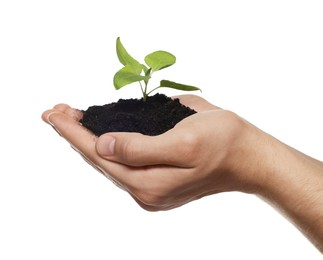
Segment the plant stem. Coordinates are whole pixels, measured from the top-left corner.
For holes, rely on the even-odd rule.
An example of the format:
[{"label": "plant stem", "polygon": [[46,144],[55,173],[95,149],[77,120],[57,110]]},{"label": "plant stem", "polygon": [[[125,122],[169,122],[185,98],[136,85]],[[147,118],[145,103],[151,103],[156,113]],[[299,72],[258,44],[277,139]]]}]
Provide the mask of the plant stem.
[{"label": "plant stem", "polygon": [[[149,79],[145,80],[144,81],[145,87],[144,85],[144,88],[142,84],[140,80],[139,82],[143,96],[143,100],[144,102],[146,101],[149,94],[150,92],[151,94],[151,90],[148,94],[147,91],[148,87]],[[145,76],[150,76],[150,78],[153,72],[152,72],[150,68],[149,70],[145,72]]]},{"label": "plant stem", "polygon": [[147,91],[148,81],[145,81],[145,86],[143,92],[143,101],[145,102],[148,96]]},{"label": "plant stem", "polygon": [[139,82],[141,89],[141,91],[143,96],[144,102],[146,98],[145,97],[146,94],[144,89],[143,88],[143,87],[140,81]]},{"label": "plant stem", "polygon": [[159,86],[155,88],[150,91],[146,94],[147,96],[151,94],[149,93],[151,93],[157,89],[162,87],[160,86]]}]

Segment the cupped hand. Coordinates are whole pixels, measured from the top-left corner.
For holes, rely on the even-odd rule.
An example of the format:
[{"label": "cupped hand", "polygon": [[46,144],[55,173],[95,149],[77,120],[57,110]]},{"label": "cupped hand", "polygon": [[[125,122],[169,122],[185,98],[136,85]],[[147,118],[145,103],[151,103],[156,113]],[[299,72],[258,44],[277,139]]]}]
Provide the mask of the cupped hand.
[{"label": "cupped hand", "polygon": [[124,190],[130,193],[140,206],[147,210],[155,211],[174,208],[204,196],[220,192],[243,189],[247,182],[245,177],[235,174],[236,161],[240,160],[244,153],[238,152],[243,145],[247,123],[232,112],[218,108],[200,97],[192,95],[177,96],[181,103],[195,109],[198,113],[188,117],[181,121],[172,129],[163,134],[156,136],[147,136],[137,133],[108,133],[98,137],[94,135],[82,126],[79,122],[82,116],[81,112],[63,104],[56,105],[53,109],[44,112],[42,116],[43,120],[53,126],[56,131],[70,143],[72,147],[82,155],[85,160]]}]

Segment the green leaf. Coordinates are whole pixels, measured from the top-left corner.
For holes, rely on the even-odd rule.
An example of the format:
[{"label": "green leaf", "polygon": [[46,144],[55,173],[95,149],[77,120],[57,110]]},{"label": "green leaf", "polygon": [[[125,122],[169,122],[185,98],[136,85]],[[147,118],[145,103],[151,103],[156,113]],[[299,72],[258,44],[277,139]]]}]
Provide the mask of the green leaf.
[{"label": "green leaf", "polygon": [[115,74],[113,79],[114,87],[117,89],[119,89],[126,85],[136,82],[144,80],[149,80],[150,76],[143,76],[137,73],[136,68],[130,65],[127,65],[121,69]]},{"label": "green leaf", "polygon": [[146,67],[144,64],[141,64],[145,75],[148,76],[146,75],[150,75],[150,73],[151,69]]},{"label": "green leaf", "polygon": [[145,79],[145,84],[147,87],[147,85],[149,81],[149,80],[151,73],[151,68],[147,68],[143,63],[142,65],[145,76],[148,76],[149,77],[146,81]]},{"label": "green leaf", "polygon": [[136,73],[139,74],[141,73],[142,69],[142,64],[141,64],[130,55],[126,50],[121,42],[120,37],[118,37],[116,43],[116,49],[118,58],[121,63],[125,66],[129,65],[135,68]]},{"label": "green leaf", "polygon": [[175,89],[179,90],[188,91],[192,91],[201,90],[200,88],[188,85],[181,84],[174,82],[166,80],[161,80],[160,85],[160,87],[166,87]]},{"label": "green leaf", "polygon": [[165,51],[157,51],[150,54],[149,54],[145,57],[145,61],[148,66],[153,70],[151,71],[157,71],[163,69],[172,65],[176,62],[176,57],[170,53]]}]

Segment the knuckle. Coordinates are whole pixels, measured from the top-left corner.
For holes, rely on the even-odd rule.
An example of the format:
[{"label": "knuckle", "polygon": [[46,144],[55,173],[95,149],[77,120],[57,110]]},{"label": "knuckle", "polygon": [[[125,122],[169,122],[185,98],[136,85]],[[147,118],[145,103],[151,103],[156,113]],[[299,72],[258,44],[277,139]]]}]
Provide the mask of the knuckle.
[{"label": "knuckle", "polygon": [[201,144],[200,139],[197,135],[193,133],[187,132],[181,136],[181,145],[182,143],[181,150],[181,154],[182,158],[188,162],[194,161],[195,158],[196,160],[196,156],[199,152],[199,148]]},{"label": "knuckle", "polygon": [[132,142],[128,140],[123,144],[121,153],[122,159],[123,161],[131,163],[135,163],[136,161],[136,155],[138,155],[139,150],[137,144],[135,144]]},{"label": "knuckle", "polygon": [[142,141],[142,137],[137,135],[139,134],[137,133],[127,133],[123,138],[119,138],[123,140],[120,143],[116,142],[116,152],[118,155],[119,159],[123,162],[128,163],[134,166],[139,166],[140,164],[140,158],[142,154],[145,149],[144,147],[144,143]]},{"label": "knuckle", "polygon": [[244,120],[241,119],[238,115],[233,112],[228,110],[224,110],[223,113],[225,120],[224,124],[225,124],[228,130],[231,134],[240,135],[243,130],[246,124]]}]

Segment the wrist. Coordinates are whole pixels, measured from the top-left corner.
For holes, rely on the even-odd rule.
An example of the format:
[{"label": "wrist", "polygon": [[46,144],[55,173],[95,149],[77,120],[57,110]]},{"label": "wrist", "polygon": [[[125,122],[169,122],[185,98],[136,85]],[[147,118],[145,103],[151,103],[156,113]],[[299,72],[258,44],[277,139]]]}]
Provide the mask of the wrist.
[{"label": "wrist", "polygon": [[235,191],[239,191],[247,193],[258,194],[263,189],[266,184],[267,172],[269,172],[271,167],[270,161],[271,151],[274,142],[271,137],[242,118],[236,115],[235,124],[237,125],[236,129],[238,129],[236,137],[230,146],[224,161],[224,169],[231,177],[231,182],[233,185],[230,190]]},{"label": "wrist", "polygon": [[257,195],[274,206],[280,211],[293,223],[323,252],[323,167],[322,162],[305,155],[283,143],[246,122],[245,130],[241,133],[241,139],[237,144],[235,156],[232,156],[239,166],[231,171],[241,184],[239,188],[240,191],[250,193]]}]

